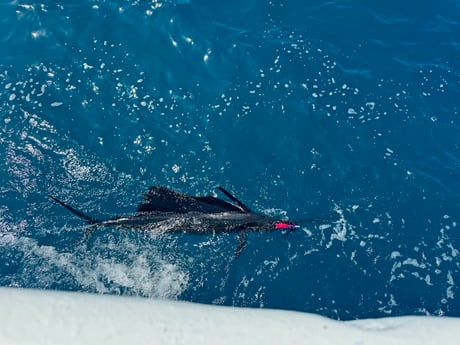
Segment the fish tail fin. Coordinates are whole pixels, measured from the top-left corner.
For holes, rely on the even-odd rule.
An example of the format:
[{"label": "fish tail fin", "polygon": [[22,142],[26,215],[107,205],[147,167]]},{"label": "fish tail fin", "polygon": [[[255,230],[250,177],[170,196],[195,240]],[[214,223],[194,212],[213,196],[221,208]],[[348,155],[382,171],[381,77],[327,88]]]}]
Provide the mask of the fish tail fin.
[{"label": "fish tail fin", "polygon": [[81,219],[85,220],[87,224],[92,225],[94,225],[100,223],[101,221],[92,217],[91,217],[76,209],[65,203],[53,196],[49,195],[49,199],[50,197],[51,199],[65,208]]}]

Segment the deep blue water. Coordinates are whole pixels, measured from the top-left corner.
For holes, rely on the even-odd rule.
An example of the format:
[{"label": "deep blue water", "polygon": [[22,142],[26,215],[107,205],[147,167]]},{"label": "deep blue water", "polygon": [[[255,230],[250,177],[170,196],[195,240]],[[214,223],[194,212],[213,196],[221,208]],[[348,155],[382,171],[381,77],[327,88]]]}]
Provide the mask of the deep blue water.
[{"label": "deep blue water", "polygon": [[[420,1],[416,2],[386,1],[216,1],[194,0],[109,1],[70,0],[33,2],[2,1],[0,24],[0,173],[0,285],[170,298],[204,303],[299,310],[343,319],[422,314],[460,316],[460,119],[460,1]],[[159,183],[191,194],[206,195],[222,184],[256,211],[295,219],[333,214],[333,220],[305,226],[288,236],[277,233],[252,233],[242,257],[233,261],[236,235],[206,236],[170,235],[160,237],[144,232],[109,229],[95,233],[86,243],[82,242],[84,223],[46,197],[50,193],[100,219],[134,212],[146,188]]]}]

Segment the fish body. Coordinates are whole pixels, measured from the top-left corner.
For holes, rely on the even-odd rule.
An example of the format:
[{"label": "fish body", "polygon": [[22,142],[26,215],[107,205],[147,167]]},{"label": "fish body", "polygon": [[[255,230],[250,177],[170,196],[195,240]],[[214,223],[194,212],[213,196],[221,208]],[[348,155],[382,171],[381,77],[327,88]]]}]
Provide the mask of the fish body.
[{"label": "fish body", "polygon": [[289,232],[295,230],[298,226],[293,222],[281,220],[254,212],[229,192],[219,185],[218,189],[231,200],[231,202],[223,200],[213,196],[192,196],[161,186],[153,186],[144,194],[144,199],[139,205],[135,214],[117,217],[105,220],[99,220],[87,215],[53,196],[50,198],[73,213],[73,214],[86,221],[88,225],[88,234],[99,227],[111,227],[125,229],[138,229],[160,234],[169,233],[210,234],[238,233],[238,245],[236,256],[240,254],[246,243],[246,232],[251,231],[273,231],[280,230]]}]

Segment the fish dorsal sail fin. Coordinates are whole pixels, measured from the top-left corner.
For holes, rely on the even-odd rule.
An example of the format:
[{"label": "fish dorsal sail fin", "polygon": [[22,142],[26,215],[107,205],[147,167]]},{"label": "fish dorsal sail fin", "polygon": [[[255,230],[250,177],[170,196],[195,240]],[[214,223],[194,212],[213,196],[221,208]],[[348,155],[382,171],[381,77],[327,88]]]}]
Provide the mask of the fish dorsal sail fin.
[{"label": "fish dorsal sail fin", "polygon": [[[242,203],[238,201],[237,205],[231,203],[212,196],[208,196],[200,197],[190,196],[162,186],[152,186],[145,194],[143,200],[138,207],[137,212],[156,212],[160,213],[164,212],[179,213],[195,212],[204,213],[237,212],[241,212],[245,213],[247,208],[245,209],[241,207]],[[232,197],[235,199],[229,198],[233,201],[237,198]]]},{"label": "fish dorsal sail fin", "polygon": [[241,209],[237,206],[233,204],[223,200],[217,198],[212,196],[206,196],[204,197],[194,197],[197,202],[201,212],[211,213],[228,212],[241,212]]},{"label": "fish dorsal sail fin", "polygon": [[143,200],[138,207],[138,212],[163,212],[186,213],[194,210],[196,202],[195,198],[189,196],[162,186],[152,186],[145,194]]},{"label": "fish dorsal sail fin", "polygon": [[238,199],[233,195],[222,187],[223,186],[218,186],[218,189],[225,195],[233,202],[237,205],[241,212],[246,213],[250,213],[252,212],[249,207],[248,207],[244,204]]}]

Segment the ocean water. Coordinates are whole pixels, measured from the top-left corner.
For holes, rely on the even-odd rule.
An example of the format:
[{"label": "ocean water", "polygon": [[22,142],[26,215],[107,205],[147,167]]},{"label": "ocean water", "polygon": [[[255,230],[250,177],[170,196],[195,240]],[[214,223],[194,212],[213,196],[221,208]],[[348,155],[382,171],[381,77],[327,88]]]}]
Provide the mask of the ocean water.
[{"label": "ocean water", "polygon": [[[0,27],[0,192],[0,285],[176,299],[202,303],[297,310],[343,319],[422,314],[460,316],[460,119],[460,1],[422,1],[415,3],[396,1],[232,1],[178,0],[122,1],[70,0],[66,1],[2,1]],[[237,241],[234,234],[209,236],[171,235],[158,236],[144,231],[108,229],[99,231],[84,242],[85,224],[46,196],[54,195],[89,214],[102,219],[134,212],[144,193],[151,185],[164,185],[190,194],[209,195],[221,184],[258,212],[295,219],[330,215],[331,219],[306,225],[289,235],[273,232],[249,234],[246,249],[236,261],[233,257]]]}]

